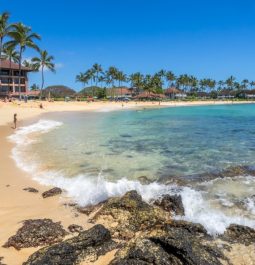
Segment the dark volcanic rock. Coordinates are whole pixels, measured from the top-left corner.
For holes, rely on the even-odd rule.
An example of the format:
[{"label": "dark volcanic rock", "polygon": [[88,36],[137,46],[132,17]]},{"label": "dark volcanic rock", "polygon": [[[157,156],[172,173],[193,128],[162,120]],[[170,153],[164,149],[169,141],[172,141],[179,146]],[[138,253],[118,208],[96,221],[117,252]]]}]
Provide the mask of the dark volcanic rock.
[{"label": "dark volcanic rock", "polygon": [[62,189],[56,187],[54,188],[53,188],[49,190],[42,193],[42,197],[45,198],[55,196],[62,193]]},{"label": "dark volcanic rock", "polygon": [[[129,239],[133,237],[135,232],[147,230],[157,225],[163,224],[166,220],[165,216],[168,215],[162,209],[153,207],[142,200],[142,197],[135,191],[128,191],[123,197],[119,198],[111,198],[102,206],[91,220],[92,222],[97,221],[104,224],[104,221],[107,220],[105,224],[110,230],[114,236],[123,239]],[[112,224],[116,224],[112,226]]]},{"label": "dark volcanic rock", "polygon": [[187,221],[177,220],[173,220],[165,227],[168,227],[185,230],[191,234],[195,236],[200,236],[209,237],[206,230],[201,224],[188,222]]},{"label": "dark volcanic rock", "polygon": [[23,189],[25,191],[27,191],[32,193],[36,193],[40,192],[36,189],[32,187],[28,187]]},{"label": "dark volcanic rock", "polygon": [[12,236],[8,240],[2,247],[8,248],[9,247],[13,247],[18,250],[22,248],[34,247],[50,245],[59,242],[63,240],[67,233],[63,228],[59,222],[55,223],[49,219],[37,219],[33,220],[27,220],[23,222],[23,226],[17,231],[16,235]]},{"label": "dark volcanic rock", "polygon": [[226,230],[222,236],[221,237],[223,240],[228,241],[234,243],[239,243],[247,245],[254,244],[255,244],[255,230],[249,227],[240,225],[232,224],[226,229]]},{"label": "dark volcanic rock", "polygon": [[215,246],[211,244],[210,240],[207,241],[203,229],[187,222],[178,224],[177,220],[173,226],[170,224],[165,226],[165,231],[161,234],[143,238],[139,238],[129,242],[124,249],[119,250],[116,255],[116,258],[109,264],[114,265],[188,265],[222,265],[221,260],[225,260],[228,262],[220,250]]},{"label": "dark volcanic rock", "polygon": [[103,255],[117,247],[117,244],[111,240],[110,232],[106,228],[101,225],[96,225],[90,229],[86,231],[82,232],[77,236],[59,243],[52,246],[41,249],[31,255],[27,261],[22,265],[71,265],[78,264],[82,261],[94,262],[101,255]]},{"label": "dark volcanic rock", "polygon": [[177,215],[181,215],[181,216],[185,215],[184,208],[182,201],[182,199],[180,195],[172,195],[174,196],[168,195],[163,195],[163,196],[154,202],[154,205],[161,207],[162,209],[166,211],[173,212]]},{"label": "dark volcanic rock", "polygon": [[99,209],[106,201],[102,201],[104,202],[101,202],[95,205],[91,205],[82,207],[83,206],[76,206],[76,210],[80,213],[84,214],[89,215],[93,212]]},{"label": "dark volcanic rock", "polygon": [[68,226],[68,230],[72,233],[76,233],[74,232],[78,233],[83,231],[83,228],[81,226],[74,224]]},{"label": "dark volcanic rock", "polygon": [[5,265],[7,264],[2,263],[3,257],[0,257],[0,265]]}]

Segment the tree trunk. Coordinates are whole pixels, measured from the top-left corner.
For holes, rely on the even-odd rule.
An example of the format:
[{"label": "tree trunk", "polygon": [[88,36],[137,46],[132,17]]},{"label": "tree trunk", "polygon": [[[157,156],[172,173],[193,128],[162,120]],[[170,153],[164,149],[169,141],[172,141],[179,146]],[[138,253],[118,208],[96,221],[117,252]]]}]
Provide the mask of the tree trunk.
[{"label": "tree trunk", "polygon": [[8,92],[8,97],[10,92],[9,90],[11,85],[11,75],[12,77],[11,72],[11,59],[12,59],[10,56],[9,61],[9,83],[8,81],[9,85]]},{"label": "tree trunk", "polygon": [[40,97],[40,101],[42,98],[42,93],[44,86],[44,67],[42,64],[42,72],[41,70],[42,80],[41,88]]},{"label": "tree trunk", "polygon": [[21,100],[21,70],[22,56],[22,47],[20,47],[19,62],[19,83],[18,81],[19,89],[19,100]]},{"label": "tree trunk", "polygon": [[[3,37],[1,37],[0,40],[0,77],[1,75],[1,70],[2,62],[1,60],[2,56],[2,49],[3,41]],[[0,81],[0,92],[1,90],[2,84],[1,83],[1,79]]]},{"label": "tree trunk", "polygon": [[121,88],[121,99],[123,95],[122,92],[122,85],[120,80],[119,85]]}]

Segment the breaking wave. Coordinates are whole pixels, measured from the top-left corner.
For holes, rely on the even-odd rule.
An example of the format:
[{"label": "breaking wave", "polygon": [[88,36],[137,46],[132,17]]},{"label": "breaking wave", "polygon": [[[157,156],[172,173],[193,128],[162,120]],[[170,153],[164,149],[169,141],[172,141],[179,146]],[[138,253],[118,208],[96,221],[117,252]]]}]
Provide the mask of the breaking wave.
[{"label": "breaking wave", "polygon": [[[213,208],[205,198],[206,191],[202,190],[198,190],[190,187],[181,187],[174,185],[166,185],[155,182],[145,185],[141,184],[139,181],[122,178],[114,182],[109,181],[101,174],[96,178],[87,174],[82,174],[75,177],[69,178],[60,171],[42,171],[38,170],[38,162],[26,156],[26,148],[39,139],[39,135],[49,132],[63,125],[61,122],[50,120],[41,120],[36,123],[28,126],[17,129],[14,134],[7,138],[15,144],[12,153],[12,157],[21,169],[31,174],[35,180],[44,185],[50,185],[59,187],[66,190],[68,196],[72,198],[79,204],[84,206],[101,202],[112,196],[120,196],[130,190],[136,190],[140,193],[144,200],[148,202],[157,198],[165,194],[180,194],[182,199],[185,210],[185,217],[175,217],[178,219],[182,219],[193,222],[200,223],[207,229],[208,233],[214,235],[223,233],[228,226],[232,223],[249,226],[255,228],[255,217],[251,219],[237,215],[229,215],[218,209]],[[245,201],[247,210],[254,214],[255,212],[255,203],[253,198],[249,198]],[[233,206],[224,200],[225,206]]]}]

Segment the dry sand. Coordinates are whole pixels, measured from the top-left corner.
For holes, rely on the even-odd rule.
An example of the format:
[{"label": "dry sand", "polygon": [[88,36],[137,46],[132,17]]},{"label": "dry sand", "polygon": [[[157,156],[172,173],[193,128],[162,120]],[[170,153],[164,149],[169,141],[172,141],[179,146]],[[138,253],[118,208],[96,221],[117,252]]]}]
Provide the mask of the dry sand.
[{"label": "dry sand", "polygon": [[[123,109],[121,103],[111,103],[95,102],[91,103],[77,102],[55,102],[53,103],[43,102],[44,109],[39,109],[39,102],[20,103],[6,103],[0,102],[0,256],[4,257],[3,263],[10,265],[20,265],[37,249],[33,248],[23,249],[18,251],[13,248],[6,249],[1,247],[7,240],[11,236],[15,234],[18,228],[22,226],[21,222],[26,219],[49,218],[55,221],[61,221],[65,228],[71,224],[77,224],[86,229],[92,225],[88,223],[85,215],[76,216],[70,207],[64,206],[64,202],[69,200],[64,195],[43,199],[41,195],[42,192],[49,189],[49,187],[42,186],[32,180],[31,176],[19,169],[15,164],[11,157],[12,144],[6,140],[7,136],[13,133],[12,124],[10,123],[13,119],[13,113],[18,113],[18,127],[28,123],[27,119],[32,119],[34,121],[38,120],[40,114],[48,112],[65,111],[105,111]],[[202,101],[200,102],[167,102],[161,103],[161,106],[175,106],[194,105],[217,104],[226,104],[226,102]],[[145,102],[141,103],[130,102],[124,105],[124,108],[147,107],[158,107],[158,103]],[[114,250],[98,260],[95,264],[108,264],[108,261],[112,259],[114,255]],[[26,192],[22,189],[27,187],[33,187],[39,190],[38,194]],[[240,264],[255,264],[249,262]]]}]

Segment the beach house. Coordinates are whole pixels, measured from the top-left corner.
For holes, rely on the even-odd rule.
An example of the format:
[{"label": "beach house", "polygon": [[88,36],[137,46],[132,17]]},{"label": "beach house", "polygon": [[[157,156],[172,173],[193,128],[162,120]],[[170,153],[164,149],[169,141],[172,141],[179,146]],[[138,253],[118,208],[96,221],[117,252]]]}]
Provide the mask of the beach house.
[{"label": "beach house", "polygon": [[164,92],[165,96],[172,99],[185,99],[187,96],[187,94],[181,90],[178,89],[174,87],[171,87],[167,89]]}]

